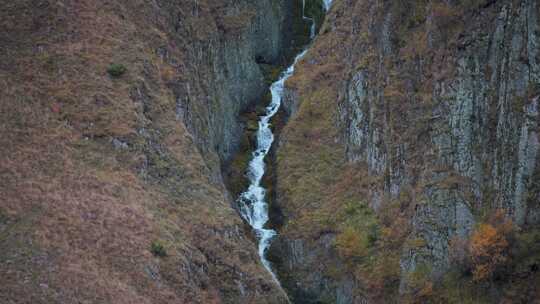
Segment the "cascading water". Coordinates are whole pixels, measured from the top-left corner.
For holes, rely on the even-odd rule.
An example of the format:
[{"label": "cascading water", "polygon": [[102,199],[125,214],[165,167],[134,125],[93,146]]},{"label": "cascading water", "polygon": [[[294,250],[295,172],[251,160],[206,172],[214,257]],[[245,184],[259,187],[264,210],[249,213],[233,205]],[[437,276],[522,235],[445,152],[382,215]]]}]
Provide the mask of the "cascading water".
[{"label": "cascading water", "polygon": [[[305,14],[305,7],[306,3],[304,2],[307,0],[303,0],[302,5],[302,17],[303,19],[308,21],[311,23],[310,30],[310,39],[312,39],[315,37],[316,31],[316,24],[314,18],[308,17]],[[326,5],[324,2],[324,4],[326,10]],[[328,1],[330,0],[326,0],[324,1]]]},{"label": "cascading water", "polygon": [[[270,89],[272,98],[270,105],[266,107],[265,115],[261,116],[258,125],[256,150],[252,154],[252,159],[249,164],[247,175],[250,182],[249,188],[238,197],[238,203],[241,216],[245,219],[254,230],[259,241],[258,248],[259,255],[264,266],[272,275],[275,280],[279,283],[271,267],[270,262],[266,259],[265,254],[273,237],[277,234],[275,230],[263,228],[269,219],[268,210],[268,205],[265,200],[266,190],[262,187],[261,183],[265,170],[265,166],[264,159],[269,152],[272,144],[274,140],[274,136],[270,127],[270,120],[278,111],[282,100],[285,82],[294,72],[295,66],[300,59],[307,53],[307,49],[297,55],[292,65],[283,72],[278,80],[271,85]],[[325,10],[329,9],[332,0],[323,0]],[[315,31],[313,19],[305,16],[303,17],[312,21],[312,26],[311,33],[313,38]],[[303,4],[305,8],[305,0]]]},{"label": "cascading water", "polygon": [[281,104],[285,81],[293,74],[295,65],[305,54],[306,50],[296,56],[293,64],[282,74],[279,80],[272,84],[270,89],[272,98],[270,105],[266,107],[265,115],[261,117],[258,124],[257,139],[257,148],[252,154],[252,160],[250,161],[247,175],[250,182],[250,185],[247,191],[241,194],[238,200],[241,215],[250,225],[254,230],[259,240],[259,244],[258,249],[261,260],[266,269],[275,277],[269,262],[265,257],[265,253],[270,244],[271,239],[277,234],[273,229],[265,229],[264,226],[268,220],[268,206],[265,200],[266,191],[261,185],[261,181],[265,171],[265,167],[264,158],[268,153],[274,140],[273,134],[270,128],[270,120],[278,111]]},{"label": "cascading water", "polygon": [[323,3],[325,11],[328,11],[329,10],[333,0],[323,0]]}]

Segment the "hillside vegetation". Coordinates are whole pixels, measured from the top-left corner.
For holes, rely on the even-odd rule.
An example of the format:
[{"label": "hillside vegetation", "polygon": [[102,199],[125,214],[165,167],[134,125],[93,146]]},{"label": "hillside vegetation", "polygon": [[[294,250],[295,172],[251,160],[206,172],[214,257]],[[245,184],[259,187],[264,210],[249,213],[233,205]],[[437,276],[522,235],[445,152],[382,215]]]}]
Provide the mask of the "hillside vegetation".
[{"label": "hillside vegetation", "polygon": [[540,290],[538,231],[538,107],[540,74],[540,9],[536,1],[404,1],[336,0],[313,46],[288,83],[290,120],[281,133],[276,163],[277,201],[283,212],[284,222],[279,239],[272,249],[286,288],[297,303],[431,302],[436,303],[529,303],[537,300]]},{"label": "hillside vegetation", "polygon": [[[0,164],[0,303],[284,303],[285,295],[261,266],[254,246],[235,210],[221,180],[220,166],[235,147],[234,141],[223,144],[241,126],[232,124],[238,111],[262,94],[265,87],[255,59],[257,53],[269,61],[278,59],[281,47],[281,28],[285,19],[284,8],[266,1],[65,1],[0,1],[0,57],[0,151],[3,159]],[[214,71],[214,65],[225,60],[228,55],[246,61],[238,74],[251,76],[254,80],[239,92],[233,88],[234,72]],[[259,33],[270,45],[255,42],[251,30],[265,29]],[[230,130],[230,135],[212,130]],[[212,117],[219,112],[220,122]],[[228,107],[227,114],[219,107]]]}]

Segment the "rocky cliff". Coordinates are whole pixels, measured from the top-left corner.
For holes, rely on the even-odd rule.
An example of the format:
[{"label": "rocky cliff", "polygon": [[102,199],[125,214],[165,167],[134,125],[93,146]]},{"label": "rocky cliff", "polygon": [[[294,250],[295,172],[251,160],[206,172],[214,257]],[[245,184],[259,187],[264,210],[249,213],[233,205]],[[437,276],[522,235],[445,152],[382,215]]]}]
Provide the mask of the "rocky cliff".
[{"label": "rocky cliff", "polygon": [[[435,303],[533,303],[540,298],[540,200],[538,140],[540,85],[540,6],[536,0],[334,0],[325,18],[322,1],[232,0],[124,0],[104,1],[82,0],[0,1],[0,197],[0,303],[289,303]],[[314,20],[318,34],[287,83],[282,110],[273,122],[276,141],[267,164],[265,183],[271,202],[272,227],[279,232],[268,255],[282,286],[261,266],[254,237],[235,211],[234,197],[242,189],[260,105],[279,70],[308,40],[310,25],[301,12]]]},{"label": "rocky cliff", "polygon": [[286,220],[273,250],[274,260],[279,263],[285,286],[298,303],[352,303],[401,301],[440,302],[530,302],[538,297],[538,228],[540,207],[538,203],[538,129],[540,10],[537,1],[372,1],[336,0],[317,40],[289,84],[288,113],[292,116],[281,134],[277,158],[277,203],[282,209]]},{"label": "rocky cliff", "polygon": [[237,149],[243,126],[237,117],[244,108],[260,99],[267,90],[259,63],[277,63],[285,60],[290,38],[287,34],[291,19],[290,2],[237,0],[225,1],[0,1],[0,81],[0,148],[3,159],[0,165],[0,194],[0,303],[284,303],[287,297],[261,265],[254,244],[232,206],[232,201],[223,185],[220,169]]}]

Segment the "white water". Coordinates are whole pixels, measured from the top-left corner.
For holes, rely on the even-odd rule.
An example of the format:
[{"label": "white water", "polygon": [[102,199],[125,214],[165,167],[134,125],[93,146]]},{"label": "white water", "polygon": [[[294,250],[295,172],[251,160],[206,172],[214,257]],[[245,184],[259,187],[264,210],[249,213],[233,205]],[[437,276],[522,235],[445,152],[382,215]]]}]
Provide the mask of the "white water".
[{"label": "white water", "polygon": [[325,11],[328,11],[330,8],[333,0],[323,0],[323,3]]},{"label": "white water", "polygon": [[[302,18],[305,20],[309,21],[311,23],[310,30],[310,38],[312,39],[315,37],[316,33],[316,23],[314,19],[314,18],[306,16],[305,13],[305,1],[307,0],[303,0],[302,14]],[[330,8],[333,1],[334,0],[323,0],[323,8],[325,12],[329,11]]]},{"label": "white water", "polygon": [[270,128],[270,120],[278,111],[281,104],[285,82],[293,74],[296,63],[304,56],[307,50],[296,56],[293,64],[281,75],[280,79],[272,84],[270,89],[272,98],[270,105],[266,107],[265,115],[261,117],[258,124],[259,128],[257,132],[257,148],[252,154],[252,159],[249,164],[247,175],[250,182],[250,185],[247,191],[241,194],[238,200],[241,215],[250,225],[254,230],[259,240],[258,249],[261,260],[264,266],[274,277],[277,280],[269,262],[265,257],[265,253],[269,246],[271,240],[276,234],[275,230],[263,228],[268,220],[268,206],[265,200],[266,191],[261,185],[262,178],[265,172],[265,167],[264,158],[268,153],[274,140],[273,134]]},{"label": "white water", "polygon": [[[311,23],[310,30],[310,39],[312,39],[315,37],[316,31],[316,24],[314,19],[305,15],[305,0],[303,0],[302,13],[302,17],[303,19],[308,21]],[[326,4],[324,4],[325,6],[326,8]],[[327,1],[329,0],[324,0]]]},{"label": "white water", "polygon": [[[307,53],[307,49],[295,57],[293,64],[282,73],[279,79],[271,85],[270,89],[272,99],[270,105],[266,107],[265,115],[261,116],[258,124],[259,126],[257,133],[257,148],[252,154],[252,159],[249,164],[247,175],[250,182],[250,186],[238,199],[238,203],[241,216],[246,220],[253,229],[259,241],[258,248],[258,252],[263,265],[272,275],[275,281],[279,283],[271,267],[270,263],[266,258],[265,254],[273,237],[277,235],[276,231],[264,227],[269,220],[268,209],[268,205],[265,200],[266,190],[262,187],[261,182],[265,172],[265,165],[264,160],[269,151],[274,140],[274,136],[270,127],[270,119],[278,112],[282,100],[285,83],[287,79],[293,75],[296,63]],[[315,37],[315,23],[312,18],[307,17],[303,14],[303,18],[312,22],[311,31],[311,38]],[[332,0],[323,0],[326,12],[331,4]]]}]

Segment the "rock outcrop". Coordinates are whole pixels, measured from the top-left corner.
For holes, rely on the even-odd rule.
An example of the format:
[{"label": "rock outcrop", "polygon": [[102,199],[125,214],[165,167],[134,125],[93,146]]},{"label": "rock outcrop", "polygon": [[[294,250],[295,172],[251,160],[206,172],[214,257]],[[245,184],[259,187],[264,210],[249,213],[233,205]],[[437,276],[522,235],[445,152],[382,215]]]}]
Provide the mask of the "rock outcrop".
[{"label": "rock outcrop", "polygon": [[[288,275],[287,289],[312,296],[304,303],[344,303],[383,302],[411,296],[417,299],[427,290],[438,289],[456,267],[452,259],[453,241],[468,239],[479,223],[483,223],[489,215],[501,210],[524,233],[538,230],[538,122],[539,76],[540,10],[537,1],[411,1],[404,3],[336,0],[315,44],[289,85],[291,97],[286,104],[292,117],[282,133],[277,159],[277,203],[282,207],[286,221],[279,240],[274,247],[274,256],[282,256],[281,270]],[[524,280],[512,283],[502,282],[502,289],[476,301],[508,297]],[[530,265],[538,263],[537,249],[529,249]],[[538,282],[538,275],[529,271],[522,275]],[[529,286],[528,297],[539,291]],[[450,301],[448,295],[439,294],[441,301]],[[458,280],[471,280],[465,275]]]},{"label": "rock outcrop", "polygon": [[[325,18],[322,1],[234,0],[219,1],[203,0],[38,0],[0,1],[0,197],[0,303],[286,303],[332,303],[343,304],[410,302],[458,303],[535,302],[540,296],[540,157],[539,153],[540,51],[540,4],[535,0],[416,0],[412,1],[336,0]],[[253,237],[234,209],[233,198],[242,182],[223,180],[244,170],[248,152],[257,113],[256,103],[267,98],[268,83],[308,39],[309,24],[301,17],[304,3],[306,15],[314,19],[319,34],[288,81],[283,107],[274,123],[277,138],[264,182],[272,200],[273,228],[279,231],[268,255],[283,287],[261,266]]]}]

